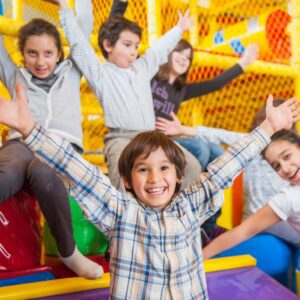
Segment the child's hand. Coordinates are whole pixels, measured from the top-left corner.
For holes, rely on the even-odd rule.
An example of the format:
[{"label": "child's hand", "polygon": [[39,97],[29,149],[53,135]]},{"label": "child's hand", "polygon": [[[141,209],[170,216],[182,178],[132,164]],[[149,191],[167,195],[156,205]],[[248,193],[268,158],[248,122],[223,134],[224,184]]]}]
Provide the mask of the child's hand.
[{"label": "child's hand", "polygon": [[171,121],[168,120],[163,118],[158,117],[156,123],[156,129],[161,131],[162,132],[167,135],[177,135],[182,133],[182,126],[179,120],[173,112],[171,112],[170,116],[171,116],[173,120]]},{"label": "child's hand", "polygon": [[258,58],[259,54],[259,47],[257,43],[253,44],[249,44],[245,51],[244,52],[240,60],[239,61],[240,66],[244,69],[249,65],[255,60]]},{"label": "child's hand", "polygon": [[273,107],[273,96],[269,95],[266,105],[266,118],[260,126],[271,136],[276,132],[282,129],[290,129],[295,121],[300,120],[299,113],[300,113],[299,108],[300,104],[295,97],[292,98],[286,101],[277,107]]},{"label": "child's hand", "polygon": [[194,22],[194,21],[193,17],[189,15],[189,10],[187,10],[183,16],[179,10],[178,13],[179,19],[177,25],[184,31],[188,30],[193,26]]},{"label": "child's hand", "polygon": [[54,4],[59,5],[60,9],[64,9],[69,8],[69,5],[67,1],[65,0],[43,0],[41,1],[48,2]]},{"label": "child's hand", "polygon": [[21,84],[16,84],[16,101],[9,101],[0,96],[0,122],[12,128],[17,130],[19,132],[25,137],[29,135],[35,125],[35,121],[33,119],[31,115],[30,108],[25,93]]}]

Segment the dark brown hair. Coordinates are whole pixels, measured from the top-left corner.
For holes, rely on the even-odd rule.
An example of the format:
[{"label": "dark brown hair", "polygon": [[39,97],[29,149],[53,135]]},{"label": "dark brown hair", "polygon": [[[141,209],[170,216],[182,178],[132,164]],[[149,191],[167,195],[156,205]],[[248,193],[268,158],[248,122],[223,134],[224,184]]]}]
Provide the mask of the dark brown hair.
[{"label": "dark brown hair", "polygon": [[141,27],[136,23],[127,19],[120,15],[114,15],[110,17],[109,17],[105,23],[103,23],[103,24],[99,30],[98,37],[98,45],[103,55],[106,59],[108,58],[108,54],[106,50],[105,50],[103,46],[103,42],[105,39],[109,41],[110,46],[114,46],[118,40],[120,36],[121,32],[126,31],[126,30],[131,32],[135,34],[141,39],[142,31]]},{"label": "dark brown hair", "polygon": [[186,80],[192,63],[193,57],[193,49],[191,45],[188,41],[182,39],[179,42],[171,53],[169,54],[167,63],[163,65],[161,65],[157,74],[156,77],[159,81],[168,81],[169,79],[172,66],[171,57],[174,51],[175,52],[180,52],[187,49],[191,49],[191,53],[190,64],[186,72],[183,74],[177,77],[173,85],[177,87],[177,88],[181,88],[186,84]]},{"label": "dark brown hair", "polygon": [[[271,136],[271,143],[278,141],[286,141],[292,144],[294,144],[298,146],[300,149],[300,136],[295,132],[296,131],[283,129],[277,132]],[[262,155],[265,159],[265,154],[266,150],[268,147],[267,147],[262,151]]]},{"label": "dark brown hair", "polygon": [[64,59],[64,55],[61,42],[60,36],[58,31],[56,27],[52,24],[42,19],[36,18],[35,18],[20,28],[18,35],[18,43],[19,51],[23,54],[24,54],[24,50],[27,39],[31,36],[40,36],[44,34],[45,34],[53,38],[54,41],[59,53],[60,53],[59,61],[58,63],[62,62]]},{"label": "dark brown hair", "polygon": [[[132,182],[131,173],[134,163],[139,156],[142,155],[146,158],[153,152],[157,150],[158,148],[162,148],[165,154],[172,164],[176,165],[175,166],[177,177],[180,181],[184,175],[184,170],[186,163],[185,157],[183,152],[169,137],[162,133],[158,131],[154,130],[155,131],[144,132],[137,135],[125,148],[122,152],[118,164],[120,176],[125,178],[132,187]],[[175,193],[179,192],[181,185],[180,183],[176,183]]]},{"label": "dark brown hair", "polygon": [[[264,107],[257,111],[252,122],[250,129],[251,131],[255,129],[257,127],[265,120],[266,116],[266,108],[264,105]],[[273,101],[273,106],[277,107],[278,106],[285,102],[285,99],[281,98],[275,98]]]}]

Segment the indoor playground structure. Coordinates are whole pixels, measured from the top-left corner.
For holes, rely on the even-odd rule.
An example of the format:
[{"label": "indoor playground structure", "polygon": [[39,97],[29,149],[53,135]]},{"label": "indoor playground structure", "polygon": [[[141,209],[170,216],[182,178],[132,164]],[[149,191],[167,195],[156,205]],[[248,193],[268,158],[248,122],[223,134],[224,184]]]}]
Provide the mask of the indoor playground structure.
[{"label": "indoor playground structure", "polygon": [[[195,50],[194,58],[189,78],[190,82],[210,79],[235,64],[238,58],[250,43],[258,43],[260,48],[260,59],[246,69],[244,73],[219,91],[186,102],[181,105],[179,116],[183,123],[190,126],[201,125],[226,129],[238,132],[248,132],[255,112],[263,107],[269,94],[286,99],[295,95],[300,100],[300,0],[135,0],[128,0],[129,5],[125,16],[139,23],[143,28],[142,42],[139,50],[142,54],[159,36],[176,24],[177,18],[177,10],[184,11],[189,8],[196,21],[194,27],[183,37],[190,41]],[[0,299],[108,299],[109,287],[108,240],[91,224],[85,220],[81,211],[74,200],[70,198],[75,239],[80,251],[102,265],[106,273],[101,279],[91,280],[75,277],[73,273],[59,263],[56,246],[47,225],[43,223],[35,200],[26,188],[0,206]],[[205,262],[210,299],[298,299],[296,293],[300,294],[300,255],[287,244],[273,236],[266,234],[261,234],[224,253],[219,257]],[[41,17],[59,26],[58,9],[55,5],[37,0],[0,0],[0,32],[4,39],[5,45],[14,61],[21,65],[21,57],[16,46],[16,36],[21,25],[35,17]],[[102,109],[86,82],[81,80],[82,125],[84,136],[84,158],[106,170],[103,154],[103,137],[107,130],[104,125]],[[225,203],[218,223],[228,229],[240,224],[242,211],[242,181],[241,176],[236,179],[233,187],[225,192]],[[99,53],[99,59],[102,60],[97,44],[97,31],[109,14],[112,0],[93,0],[94,26],[91,43]],[[8,129],[0,125],[0,142],[5,140]],[[69,51],[67,42],[62,34],[65,54]],[[2,85],[0,91],[5,98],[10,97]],[[74,8],[76,0],[69,0]]]}]

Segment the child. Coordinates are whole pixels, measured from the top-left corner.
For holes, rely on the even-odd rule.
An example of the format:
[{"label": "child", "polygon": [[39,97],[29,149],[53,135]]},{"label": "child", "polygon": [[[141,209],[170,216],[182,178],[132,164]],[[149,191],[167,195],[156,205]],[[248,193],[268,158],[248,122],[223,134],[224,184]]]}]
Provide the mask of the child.
[{"label": "child", "polygon": [[[167,63],[160,66],[158,73],[154,77],[151,81],[151,86],[155,115],[157,117],[170,120],[170,112],[177,113],[181,103],[190,99],[204,95],[218,90],[231,81],[243,73],[244,69],[256,59],[258,55],[258,48],[257,44],[249,46],[238,63],[218,76],[210,80],[193,83],[186,83],[186,81],[193,58],[193,49],[189,42],[185,40],[181,40],[169,55]],[[206,143],[199,137],[179,137],[174,139],[196,157],[203,170],[206,170],[208,163],[223,153],[223,148],[215,143]],[[114,0],[111,12],[111,14],[124,14],[127,6],[127,1]],[[159,122],[155,128],[159,130]]]},{"label": "child", "polygon": [[[255,60],[258,54],[258,49],[257,45],[250,45],[245,51],[243,56],[238,63],[218,76],[210,80],[193,83],[186,83],[186,81],[193,57],[193,50],[191,46],[187,41],[181,40],[169,56],[168,63],[162,66],[157,74],[152,80],[152,90],[154,101],[154,105],[157,117],[170,120],[170,112],[177,113],[181,103],[190,99],[204,95],[218,90],[231,81],[243,73],[244,69]],[[214,143],[205,143],[198,137],[179,137],[174,139],[193,154],[201,164],[203,170],[206,170],[208,163],[223,153],[222,147]],[[162,97],[156,92],[160,89],[166,91],[164,96],[168,94],[168,97]],[[159,130],[159,122],[155,127]]]},{"label": "child", "polygon": [[209,258],[246,240],[266,229],[284,220],[300,235],[300,208],[299,204],[300,186],[300,137],[293,131],[282,130],[274,134],[271,139],[271,144],[264,150],[263,154],[265,158],[272,167],[278,173],[277,174],[292,185],[282,190],[270,199],[268,203],[238,226],[222,235],[216,239],[203,250],[204,258]]},{"label": "child", "polygon": [[0,122],[16,129],[22,134],[25,143],[35,152],[37,156],[70,180],[69,190],[84,211],[87,218],[109,237],[111,253],[110,262],[111,286],[110,294],[112,299],[208,299],[203,267],[200,234],[201,224],[221,206],[223,201],[222,190],[230,185],[243,168],[269,143],[269,136],[280,129],[288,127],[298,119],[298,105],[293,98],[276,108],[272,106],[272,96],[267,100],[267,117],[260,127],[239,141],[215,161],[208,166],[208,172],[200,174],[199,179],[182,192],[178,192],[182,181],[185,161],[182,151],[165,135],[159,131],[140,133],[128,144],[122,153],[119,163],[119,170],[128,192],[122,193],[115,189],[100,169],[90,164],[77,154],[67,142],[52,134],[48,135],[46,130],[36,123],[30,115],[26,97],[22,89],[17,85],[18,102],[14,103],[1,99],[0,104]]},{"label": "child", "polygon": [[[104,111],[104,117],[105,125],[109,128],[109,132],[105,137],[105,145],[104,150],[110,178],[114,186],[121,187],[121,182],[117,165],[121,152],[134,136],[143,131],[155,129],[155,120],[150,83],[151,79],[158,70],[159,66],[167,60],[168,55],[181,38],[183,31],[188,30],[192,25],[192,19],[188,15],[188,11],[184,16],[180,15],[178,24],[151,46],[145,54],[137,59],[137,51],[141,36],[141,29],[137,24],[126,19],[119,15],[111,17],[99,28],[98,43],[103,55],[108,61],[102,64],[91,46],[82,36],[80,29],[75,21],[73,11],[69,9],[65,0],[50,0],[60,5],[60,15],[61,23],[72,50],[73,58],[87,79],[89,85],[99,100]],[[195,158],[188,151],[184,150],[187,161],[186,177],[184,185],[197,179],[201,169]]]},{"label": "child", "polygon": [[[243,198],[244,202],[243,209],[243,220],[253,214],[266,204],[272,196],[276,195],[278,191],[289,186],[289,183],[279,177],[261,155],[259,155],[245,168],[243,176]],[[200,136],[205,142],[222,143],[226,144],[230,146],[234,144],[238,140],[246,134],[233,132],[221,129],[211,128],[203,126],[194,127],[182,126],[174,114],[173,116],[174,122],[160,120],[162,130],[171,135],[176,134],[182,134],[196,136]],[[286,222],[283,221],[265,230],[265,231],[272,234],[297,247],[300,247],[300,235]],[[263,108],[257,112],[252,123],[251,130],[255,129],[265,118],[265,108]],[[215,236],[215,229],[220,234],[216,225],[208,229],[207,222],[203,226],[210,240]],[[282,99],[274,99],[274,106],[278,106],[285,101]],[[208,224],[212,225],[212,221]],[[215,215],[210,220],[214,219]]]},{"label": "child", "polygon": [[[82,140],[80,94],[80,85],[81,73],[72,63],[69,59],[65,61],[59,34],[55,26],[41,19],[34,19],[22,27],[19,32],[19,48],[24,60],[24,67],[17,67],[11,59],[5,48],[1,38],[0,45],[0,78],[10,93],[11,97],[15,99],[14,87],[16,83],[22,83],[27,93],[32,114],[41,125],[67,139],[77,151],[82,152]],[[73,236],[68,195],[63,183],[54,171],[35,157],[31,150],[22,143],[18,133],[11,131],[8,140],[0,149],[0,203],[11,197],[21,189],[24,183],[28,183],[39,204],[51,231],[56,241],[59,253],[63,262],[78,275],[90,278],[96,278],[102,275],[102,268],[86,258],[77,250]],[[86,11],[91,11],[91,1],[84,1],[85,8],[80,10],[78,21],[86,17]],[[84,30],[89,37],[92,29],[92,23],[84,21]],[[76,0],[77,4],[83,5],[82,1]]]}]

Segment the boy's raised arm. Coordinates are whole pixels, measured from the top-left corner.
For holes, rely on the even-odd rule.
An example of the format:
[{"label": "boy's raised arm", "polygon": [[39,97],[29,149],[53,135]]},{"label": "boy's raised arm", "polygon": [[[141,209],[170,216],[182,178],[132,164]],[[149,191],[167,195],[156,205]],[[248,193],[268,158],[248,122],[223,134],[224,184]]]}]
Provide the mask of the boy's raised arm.
[{"label": "boy's raised arm", "polygon": [[293,123],[299,119],[298,115],[299,113],[298,109],[299,105],[294,98],[286,101],[281,105],[277,107],[273,107],[273,97],[269,96],[266,107],[266,119],[257,129],[239,140],[222,155],[207,167],[208,172],[200,174],[200,179],[196,185],[191,185],[190,188],[195,196],[191,198],[191,202],[195,210],[204,221],[218,209],[220,208],[223,202],[222,195],[222,190],[230,186],[236,177],[250,161],[254,158],[267,146],[270,141],[270,136],[274,134],[275,132],[285,128],[290,128]]},{"label": "boy's raised arm", "polygon": [[[75,5],[76,17],[80,30],[88,41],[93,30],[94,21],[93,14],[92,0],[75,0],[74,7]],[[71,8],[66,0],[43,0],[41,1],[52,3],[58,5],[60,10],[69,9]]]},{"label": "boy's raised arm", "polygon": [[118,216],[122,214],[123,204],[126,200],[124,195],[116,190],[111,184],[108,178],[102,174],[101,170],[84,160],[73,148],[67,141],[63,140],[55,135],[48,134],[43,128],[36,124],[35,120],[31,116],[29,105],[25,94],[21,85],[17,85],[16,90],[17,99],[13,102],[0,98],[0,122],[16,130],[22,134],[25,143],[36,153],[39,158],[45,162],[51,167],[71,181],[69,188],[70,193],[79,204],[84,211],[87,218],[104,232],[108,232],[113,227]]},{"label": "boy's raised arm", "polygon": [[75,0],[75,4],[76,18],[79,26],[84,35],[89,42],[90,36],[92,34],[94,22],[93,13],[92,0]]},{"label": "boy's raised arm", "polygon": [[127,0],[114,0],[112,4],[112,5],[109,16],[113,16],[118,14],[123,15],[124,15],[127,8],[128,4]]}]

